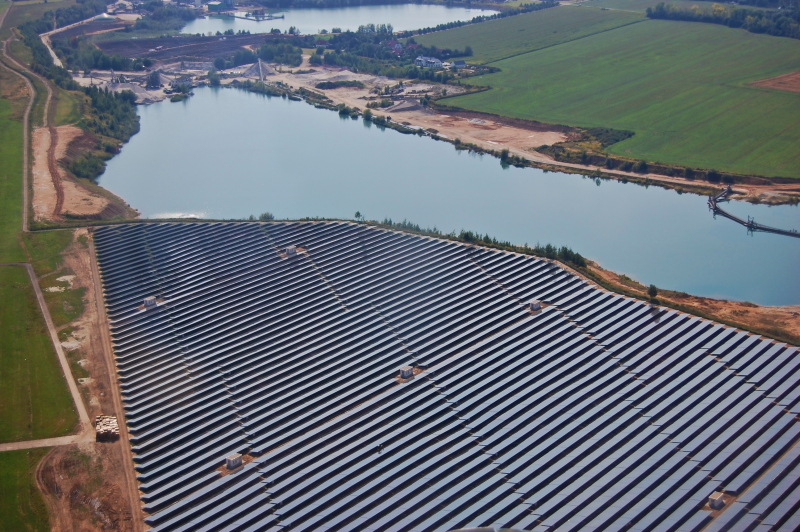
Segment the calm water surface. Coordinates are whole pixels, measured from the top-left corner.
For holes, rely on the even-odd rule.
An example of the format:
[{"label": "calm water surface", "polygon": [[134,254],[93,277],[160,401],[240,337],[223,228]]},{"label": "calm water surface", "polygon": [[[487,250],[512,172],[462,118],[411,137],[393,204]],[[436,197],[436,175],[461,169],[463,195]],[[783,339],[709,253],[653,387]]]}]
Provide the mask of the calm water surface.
[{"label": "calm water surface", "polygon": [[[141,130],[110,163],[100,182],[150,218],[190,215],[215,218],[240,218],[270,210],[278,218],[324,217],[352,218],[357,209],[369,219],[404,219],[446,231],[468,229],[518,243],[567,245],[609,269],[626,274],[642,282],[694,294],[774,305],[800,304],[800,239],[760,233],[749,237],[745,228],[708,212],[704,197],[610,181],[596,182],[586,177],[529,169],[502,169],[497,158],[456,152],[450,144],[367,126],[360,120],[342,119],[334,112],[315,109],[307,104],[227,89],[199,89],[189,101],[139,107]],[[800,229],[800,209],[792,206],[771,207],[732,202],[727,208],[740,217],[752,216],[766,225]]]},{"label": "calm water surface", "polygon": [[294,25],[303,34],[315,34],[324,29],[329,31],[335,27],[355,31],[361,25],[372,24],[391,24],[396,32],[431,27],[444,23],[471,20],[474,16],[495,14],[496,11],[458,7],[450,7],[439,5],[401,4],[318,9],[291,9],[273,14],[284,15],[284,19],[256,21],[230,17],[216,16],[195,20],[187,24],[182,31],[191,34],[224,31],[232,29],[236,32],[246,30],[252,33],[266,33],[275,28],[285,31]]}]

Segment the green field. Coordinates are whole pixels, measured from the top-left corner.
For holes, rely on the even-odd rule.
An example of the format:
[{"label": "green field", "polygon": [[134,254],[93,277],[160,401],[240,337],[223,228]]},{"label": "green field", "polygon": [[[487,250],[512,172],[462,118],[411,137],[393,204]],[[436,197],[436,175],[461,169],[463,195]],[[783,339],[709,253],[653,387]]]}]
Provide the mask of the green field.
[{"label": "green field", "polygon": [[0,338],[0,442],[17,441],[67,435],[73,431],[77,422],[77,416],[60,367],[55,354],[26,271],[23,267],[3,266],[0,270],[0,331],[4,331]]},{"label": "green field", "polygon": [[69,7],[77,4],[77,0],[60,0],[56,3],[39,1],[31,2],[14,2],[14,7],[8,14],[1,30],[0,28],[0,38],[5,39],[11,35],[11,29],[25,22],[41,18],[44,13],[48,11],[53,11],[60,8]]},{"label": "green field", "polygon": [[507,58],[527,52],[538,50],[644,20],[641,15],[627,12],[565,6],[561,8],[552,8],[435,33],[417,37],[416,41],[423,45],[444,48],[463,49],[467,46],[472,46],[474,56],[467,58],[470,63],[487,63]]},{"label": "green field", "polygon": [[34,473],[37,464],[46,453],[48,449],[34,449],[22,451],[9,451],[0,453],[0,518],[0,531],[4,532],[33,531],[50,531],[47,508],[35,482]]},{"label": "green field", "polygon": [[635,137],[611,146],[609,152],[629,157],[748,174],[800,178],[800,94],[750,87],[748,82],[800,70],[800,41],[754,34],[717,25],[683,22],[648,20],[493,63],[502,72],[473,79],[475,84],[492,86],[492,90],[465,96],[445,99],[442,103],[508,116],[583,127],[608,127],[635,131]]},{"label": "green field", "polygon": [[[10,262],[25,261],[25,256],[16,238],[21,226],[22,208],[22,122],[12,119],[12,104],[8,100],[0,99],[0,262]],[[0,77],[0,83],[9,78]]]}]

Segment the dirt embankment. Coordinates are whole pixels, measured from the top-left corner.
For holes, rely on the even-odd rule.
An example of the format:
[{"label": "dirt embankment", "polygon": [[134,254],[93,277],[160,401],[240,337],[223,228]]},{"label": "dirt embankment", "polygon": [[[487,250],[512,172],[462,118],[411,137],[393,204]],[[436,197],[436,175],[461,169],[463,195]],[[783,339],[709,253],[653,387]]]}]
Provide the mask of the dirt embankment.
[{"label": "dirt embankment", "polygon": [[[59,222],[67,218],[92,219],[102,219],[131,214],[121,202],[90,183],[77,180],[65,168],[70,161],[95,148],[96,141],[92,136],[77,127],[68,125],[51,128],[39,128],[33,131],[33,166],[32,170],[34,219],[38,221]],[[53,146],[52,140],[53,132],[56,141]]]},{"label": "dirt embankment", "polygon": [[[108,530],[133,531],[139,528],[133,520],[125,467],[133,467],[123,454],[122,441],[100,443],[91,441],[81,444],[54,448],[41,462],[36,473],[37,482],[45,497],[51,516],[53,530],[80,531]],[[93,303],[96,297],[100,297],[99,288],[94,286],[86,229],[75,230],[74,242],[63,254],[63,269],[60,273],[75,288],[84,288],[86,305],[83,314],[61,330],[60,337],[80,387],[83,399],[91,419],[98,415],[123,415],[115,411],[111,388],[112,383],[105,361],[101,328],[107,326],[98,318],[97,307]]]},{"label": "dirt embankment", "polygon": [[[761,306],[746,302],[738,302],[700,297],[672,291],[660,291],[657,297],[657,302],[686,312],[748,330],[787,342],[793,345],[800,345],[800,306]],[[622,275],[602,269],[594,263],[590,263],[590,273],[601,280],[606,287],[619,293],[630,295],[647,300],[647,287]]]}]

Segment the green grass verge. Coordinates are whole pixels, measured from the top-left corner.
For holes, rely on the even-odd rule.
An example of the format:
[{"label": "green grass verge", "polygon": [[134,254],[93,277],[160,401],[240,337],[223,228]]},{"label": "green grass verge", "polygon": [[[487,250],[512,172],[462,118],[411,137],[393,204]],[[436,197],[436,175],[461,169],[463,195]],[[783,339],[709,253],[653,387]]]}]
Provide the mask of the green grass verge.
[{"label": "green grass verge", "polygon": [[[73,234],[71,230],[60,230],[58,231],[37,232],[24,234],[23,238],[44,295],[53,322],[56,327],[62,327],[80,316],[84,310],[85,288],[70,288],[70,283],[66,281],[57,281],[60,277],[73,274],[69,269],[62,268],[61,253],[73,242]],[[51,286],[64,291],[47,291]]]},{"label": "green grass verge", "polygon": [[34,449],[30,450],[0,452],[0,531],[16,532],[21,531],[40,531],[45,532],[50,530],[47,508],[42,496],[37,487],[34,476],[36,466],[46,453],[48,449]]},{"label": "green grass verge", "polygon": [[41,277],[56,272],[61,265],[61,252],[71,244],[73,237],[71,230],[58,230],[54,231],[28,233],[22,236],[31,258],[31,263],[38,277]]},{"label": "green grass verge", "polygon": [[584,127],[607,127],[637,132],[634,137],[609,147],[611,153],[640,159],[747,174],[800,178],[800,94],[757,88],[747,83],[800,69],[800,41],[754,34],[721,26],[698,23],[648,20],[495,63],[503,72],[472,79],[475,84],[492,86],[493,90],[443,100],[450,105],[513,117]]},{"label": "green grass verge", "polygon": [[524,53],[545,48],[644,20],[641,15],[627,12],[563,6],[524,14],[416,37],[418,43],[442,48],[461,49],[471,45],[474,55],[466,59],[470,62],[481,63],[489,63]]},{"label": "green grass verge", "polygon": [[8,100],[0,100],[0,262],[18,262],[27,260],[17,238],[18,233],[21,227],[22,213],[22,162],[23,126],[21,121],[11,119],[12,105]]},{"label": "green grass verge", "polygon": [[54,120],[56,126],[75,124],[82,118],[80,100],[79,102],[80,94],[60,89],[58,91],[58,100],[56,104],[56,110]]},{"label": "green grass verge", "polygon": [[4,331],[0,338],[0,442],[16,441],[68,435],[73,431],[78,419],[63,375],[55,354],[26,271],[23,267],[6,266],[0,268],[0,331]]}]

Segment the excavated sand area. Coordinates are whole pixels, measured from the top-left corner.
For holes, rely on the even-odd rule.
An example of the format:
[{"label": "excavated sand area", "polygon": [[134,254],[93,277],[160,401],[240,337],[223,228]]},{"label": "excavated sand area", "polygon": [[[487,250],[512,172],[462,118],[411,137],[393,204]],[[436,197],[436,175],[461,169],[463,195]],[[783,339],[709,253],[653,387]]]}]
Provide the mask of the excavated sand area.
[{"label": "excavated sand area", "polygon": [[47,159],[47,154],[50,143],[50,132],[48,128],[38,128],[33,131],[33,164],[32,168],[33,202],[34,219],[38,221],[50,221],[55,219],[55,211],[57,200],[56,190],[49,171]]},{"label": "excavated sand area", "polygon": [[33,201],[34,219],[40,221],[56,221],[64,214],[87,216],[98,214],[108,205],[109,201],[101,195],[92,192],[70,177],[59,162],[66,157],[69,144],[83,134],[82,130],[74,126],[57,126],[57,142],[54,153],[57,168],[64,197],[62,212],[56,212],[58,194],[56,190],[57,185],[50,174],[47,158],[51,140],[49,128],[38,128],[33,133]]}]

